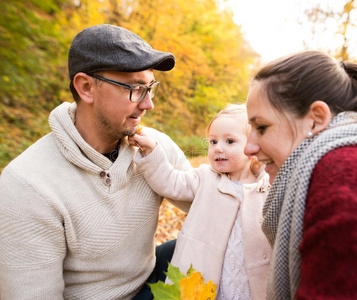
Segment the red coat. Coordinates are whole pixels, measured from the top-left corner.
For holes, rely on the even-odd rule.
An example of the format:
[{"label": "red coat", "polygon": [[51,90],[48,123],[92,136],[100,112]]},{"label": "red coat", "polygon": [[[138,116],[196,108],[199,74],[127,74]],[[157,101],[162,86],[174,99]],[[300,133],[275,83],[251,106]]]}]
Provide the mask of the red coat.
[{"label": "red coat", "polygon": [[300,285],[296,294],[296,299],[357,299],[357,146],[349,146],[334,150],[323,157],[316,166],[311,177],[309,190],[308,190],[304,220],[303,237],[300,247],[301,259],[301,276]]}]

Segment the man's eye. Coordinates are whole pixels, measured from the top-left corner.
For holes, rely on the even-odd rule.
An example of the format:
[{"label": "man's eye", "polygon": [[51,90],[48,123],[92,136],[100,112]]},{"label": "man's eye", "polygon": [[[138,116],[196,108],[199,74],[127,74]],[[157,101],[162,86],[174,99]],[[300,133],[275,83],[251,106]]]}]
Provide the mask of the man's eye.
[{"label": "man's eye", "polygon": [[140,96],[143,91],[144,87],[140,86],[135,86],[134,88],[133,86],[132,92],[138,94],[140,94]]}]

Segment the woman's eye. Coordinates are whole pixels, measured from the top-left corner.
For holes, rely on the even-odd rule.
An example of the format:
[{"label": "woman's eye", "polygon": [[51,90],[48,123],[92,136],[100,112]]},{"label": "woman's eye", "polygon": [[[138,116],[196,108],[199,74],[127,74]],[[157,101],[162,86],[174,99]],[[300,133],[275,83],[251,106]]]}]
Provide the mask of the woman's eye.
[{"label": "woman's eye", "polygon": [[261,135],[262,134],[265,132],[265,131],[267,127],[268,126],[262,125],[260,126],[258,126],[257,129]]}]

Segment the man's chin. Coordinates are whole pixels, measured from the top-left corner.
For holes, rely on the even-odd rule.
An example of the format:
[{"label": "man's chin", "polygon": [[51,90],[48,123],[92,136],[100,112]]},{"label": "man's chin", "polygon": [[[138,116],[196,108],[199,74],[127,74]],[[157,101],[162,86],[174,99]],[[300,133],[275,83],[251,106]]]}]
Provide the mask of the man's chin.
[{"label": "man's chin", "polygon": [[122,135],[125,136],[131,136],[138,132],[139,128],[139,126],[136,126],[130,129],[128,129],[122,132]]}]

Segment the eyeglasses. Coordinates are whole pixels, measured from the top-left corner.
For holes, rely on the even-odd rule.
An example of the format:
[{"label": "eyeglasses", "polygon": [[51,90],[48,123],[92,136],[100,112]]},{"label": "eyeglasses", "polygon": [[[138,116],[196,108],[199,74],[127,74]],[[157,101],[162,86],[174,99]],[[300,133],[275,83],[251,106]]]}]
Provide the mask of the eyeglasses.
[{"label": "eyeglasses", "polygon": [[157,91],[159,84],[158,80],[154,82],[150,85],[149,86],[140,84],[132,85],[113,80],[113,79],[106,78],[99,75],[93,74],[86,74],[92,77],[100,80],[106,82],[125,88],[130,89],[130,95],[129,100],[132,102],[139,102],[143,100],[147,93],[148,91],[150,94],[151,100],[155,95]]}]

